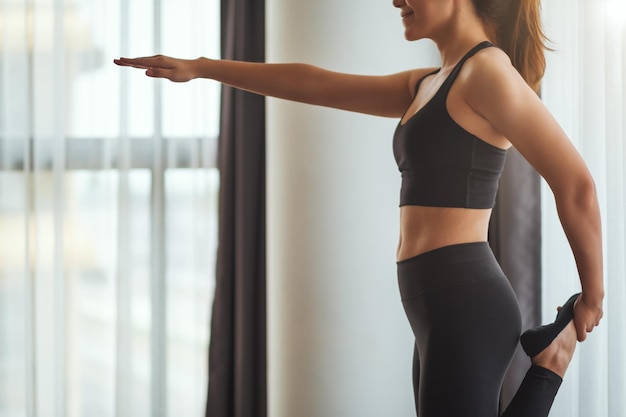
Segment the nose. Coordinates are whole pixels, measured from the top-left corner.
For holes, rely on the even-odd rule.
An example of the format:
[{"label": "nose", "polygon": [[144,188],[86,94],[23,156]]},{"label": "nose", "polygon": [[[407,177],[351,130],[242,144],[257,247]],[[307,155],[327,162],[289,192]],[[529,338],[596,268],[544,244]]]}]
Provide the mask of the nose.
[{"label": "nose", "polygon": [[399,8],[403,7],[406,3],[405,4],[405,0],[392,0],[394,1],[392,3],[394,7]]}]

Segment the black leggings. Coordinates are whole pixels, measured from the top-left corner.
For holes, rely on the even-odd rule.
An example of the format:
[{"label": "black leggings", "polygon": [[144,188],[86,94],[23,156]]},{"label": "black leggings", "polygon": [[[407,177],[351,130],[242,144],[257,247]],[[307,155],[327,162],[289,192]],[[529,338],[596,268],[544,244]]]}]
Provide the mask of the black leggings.
[{"label": "black leggings", "polygon": [[[472,242],[444,247],[398,262],[398,278],[402,303],[416,339],[413,370],[415,400],[418,417],[497,417],[500,391],[504,376],[518,343],[521,327],[521,318],[516,296],[486,242]],[[501,416],[506,417],[547,417],[562,379],[550,370],[532,365],[513,400]]]}]

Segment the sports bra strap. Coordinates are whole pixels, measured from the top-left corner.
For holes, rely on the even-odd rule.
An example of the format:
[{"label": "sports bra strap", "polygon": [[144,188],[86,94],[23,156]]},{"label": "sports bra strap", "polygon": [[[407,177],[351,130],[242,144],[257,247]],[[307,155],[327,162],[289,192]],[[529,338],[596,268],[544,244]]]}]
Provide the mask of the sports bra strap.
[{"label": "sports bra strap", "polygon": [[437,68],[437,69],[426,74],[419,78],[417,82],[416,83],[414,91],[414,98],[417,93],[421,84],[425,78],[431,75],[438,73],[441,69],[442,68]]},{"label": "sports bra strap", "polygon": [[441,92],[445,92],[446,97],[448,92],[461,70],[464,63],[478,52],[483,49],[494,46],[491,42],[487,41],[483,41],[474,47],[464,55],[461,59],[455,66],[448,77],[444,82],[441,87]]},{"label": "sports bra strap", "polygon": [[[465,62],[479,51],[488,47],[494,46],[491,42],[487,41],[483,41],[474,47],[464,55],[458,63],[457,63],[440,88],[439,92],[443,92],[447,93],[454,81],[457,77],[462,67]],[[420,86],[425,78],[431,75],[438,73],[442,68],[438,68],[428,73],[419,78],[415,85],[413,98],[416,96]]]}]

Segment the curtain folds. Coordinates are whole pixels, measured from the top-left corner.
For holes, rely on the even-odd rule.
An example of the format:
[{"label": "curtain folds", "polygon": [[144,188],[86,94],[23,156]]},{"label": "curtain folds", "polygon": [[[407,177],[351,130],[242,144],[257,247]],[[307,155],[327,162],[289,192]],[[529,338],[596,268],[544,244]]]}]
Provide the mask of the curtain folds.
[{"label": "curtain folds", "polygon": [[[209,382],[206,413],[207,417],[263,417],[267,414],[266,375],[266,257],[265,200],[265,101],[263,97],[224,86],[222,95],[219,154],[219,164],[221,183],[219,209],[219,235],[215,298],[213,306],[209,355]],[[222,0],[222,59],[264,62],[265,46],[264,0]]]},{"label": "curtain folds", "polygon": [[[548,55],[548,65],[544,85],[544,100],[585,160],[595,180],[602,215],[604,246],[605,317],[601,323],[579,347],[555,402],[551,416],[557,417],[582,416],[616,417],[626,415],[626,300],[626,234],[625,229],[626,215],[626,81],[626,4],[623,0],[552,0],[544,3],[546,30],[552,40],[555,52]],[[543,199],[543,265],[544,311],[547,319],[554,316],[554,308],[573,292],[580,290],[577,269],[567,241],[560,225],[553,199],[546,184],[542,189],[547,197]]]}]

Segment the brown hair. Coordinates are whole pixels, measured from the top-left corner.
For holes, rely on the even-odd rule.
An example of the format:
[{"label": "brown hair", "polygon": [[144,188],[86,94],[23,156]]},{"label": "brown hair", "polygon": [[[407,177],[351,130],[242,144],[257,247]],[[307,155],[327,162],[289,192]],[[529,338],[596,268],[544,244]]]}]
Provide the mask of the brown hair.
[{"label": "brown hair", "polygon": [[530,87],[537,91],[545,71],[545,57],[544,52],[549,49],[546,44],[548,40],[543,31],[540,18],[540,0],[472,0],[477,15],[482,19],[495,26],[496,34],[496,44],[507,53],[515,67]]}]

